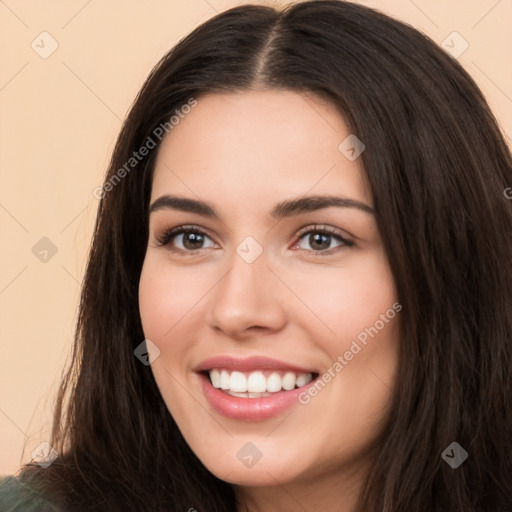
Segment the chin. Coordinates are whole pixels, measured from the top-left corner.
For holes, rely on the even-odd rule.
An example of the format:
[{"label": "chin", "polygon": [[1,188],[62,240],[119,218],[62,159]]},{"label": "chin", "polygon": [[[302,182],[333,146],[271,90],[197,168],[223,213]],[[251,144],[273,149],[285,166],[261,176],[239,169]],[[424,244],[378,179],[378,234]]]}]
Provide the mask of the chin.
[{"label": "chin", "polygon": [[212,450],[211,446],[195,451],[196,455],[207,469],[219,479],[236,485],[249,486],[261,486],[283,484],[298,480],[307,473],[312,461],[305,460],[296,444],[287,450],[284,446],[280,447],[271,443],[262,436],[259,438],[255,436],[231,437],[228,442],[216,444],[216,451]]}]

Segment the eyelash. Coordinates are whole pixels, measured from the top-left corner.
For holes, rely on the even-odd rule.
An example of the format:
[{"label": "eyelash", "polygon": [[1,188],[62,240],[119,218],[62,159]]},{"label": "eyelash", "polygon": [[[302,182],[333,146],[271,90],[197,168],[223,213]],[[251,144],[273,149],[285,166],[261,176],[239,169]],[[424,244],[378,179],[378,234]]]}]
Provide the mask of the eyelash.
[{"label": "eyelash", "polygon": [[[305,235],[309,235],[313,233],[318,234],[322,234],[336,238],[341,242],[341,245],[330,249],[320,251],[314,250],[298,249],[314,255],[328,256],[346,247],[351,247],[355,244],[341,235],[340,231],[330,227],[314,225],[300,230],[293,245],[296,245]],[[205,237],[211,238],[206,232],[194,225],[183,225],[167,230],[160,236],[157,239],[158,246],[167,246],[173,238],[181,234],[190,233],[199,234]],[[184,256],[192,256],[207,248],[202,248],[195,250],[185,250],[169,247],[169,251]]]}]

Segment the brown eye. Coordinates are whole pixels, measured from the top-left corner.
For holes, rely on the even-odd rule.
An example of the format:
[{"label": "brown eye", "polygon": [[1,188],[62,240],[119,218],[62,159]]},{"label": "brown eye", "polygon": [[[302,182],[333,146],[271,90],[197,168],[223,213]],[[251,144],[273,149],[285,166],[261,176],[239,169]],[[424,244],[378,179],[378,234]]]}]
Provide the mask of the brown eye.
[{"label": "brown eye", "polygon": [[329,228],[326,227],[322,228],[310,229],[300,235],[296,244],[299,249],[314,253],[323,254],[330,254],[345,247],[349,247],[354,245],[354,243],[348,240],[337,231],[334,231]]},{"label": "brown eye", "polygon": [[[192,252],[213,246],[214,244],[210,237],[202,231],[196,228],[182,226],[172,229],[164,233],[164,235],[158,239],[159,246],[169,246],[170,250],[183,253]],[[209,241],[212,242],[208,245],[203,245]]]},{"label": "brown eye", "polygon": [[180,235],[182,238],[181,242],[184,247],[189,250],[195,250],[200,248],[204,242],[204,235],[197,233],[191,232],[187,232]]},{"label": "brown eye", "polygon": [[327,234],[321,233],[310,233],[307,240],[311,248],[315,250],[320,250],[329,249],[333,238],[332,236]]}]

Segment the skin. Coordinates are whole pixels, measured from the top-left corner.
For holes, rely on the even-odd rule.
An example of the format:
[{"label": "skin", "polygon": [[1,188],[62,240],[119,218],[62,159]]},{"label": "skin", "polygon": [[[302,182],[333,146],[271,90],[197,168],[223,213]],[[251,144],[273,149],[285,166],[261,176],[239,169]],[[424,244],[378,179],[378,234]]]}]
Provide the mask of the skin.
[{"label": "skin", "polygon": [[[150,203],[168,193],[207,202],[219,213],[221,220],[171,209],[160,209],[150,214],[150,235],[139,287],[140,314],[145,335],[161,350],[151,367],[164,401],[192,450],[214,475],[235,485],[240,510],[261,511],[296,510],[353,511],[358,493],[373,458],[372,443],[382,427],[388,409],[397,366],[398,314],[381,329],[307,405],[297,404],[274,418],[253,422],[229,419],[214,411],[204,396],[194,369],[204,359],[222,354],[238,357],[265,356],[325,372],[348,350],[353,340],[398,301],[395,286],[374,216],[356,208],[330,207],[277,220],[268,214],[277,203],[307,195],[334,195],[353,199],[374,207],[359,157],[351,162],[337,147],[350,133],[335,107],[316,97],[290,91],[258,90],[240,93],[209,94],[198,98],[198,103],[161,142],[155,169]],[[163,247],[157,242],[167,229],[182,225],[196,225],[208,234],[199,245],[188,245],[184,235],[178,235]],[[312,228],[333,227],[355,245],[347,246],[334,236],[316,245],[309,234],[297,236],[301,228]],[[236,247],[251,235],[264,250],[252,264],[237,255]],[[237,452],[249,441],[261,451],[262,458],[249,469],[237,457]]]}]

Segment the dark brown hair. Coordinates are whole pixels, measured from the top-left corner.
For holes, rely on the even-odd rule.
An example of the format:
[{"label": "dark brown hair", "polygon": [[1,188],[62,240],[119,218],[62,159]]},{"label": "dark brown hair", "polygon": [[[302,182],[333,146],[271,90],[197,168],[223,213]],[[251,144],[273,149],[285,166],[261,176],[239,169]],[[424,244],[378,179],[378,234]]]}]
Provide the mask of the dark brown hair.
[{"label": "dark brown hair", "polygon": [[[329,101],[366,147],[361,157],[374,200],[376,216],[403,309],[401,313],[400,364],[390,414],[380,437],[378,454],[360,498],[359,512],[497,512],[512,509],[512,204],[503,193],[512,183],[511,153],[481,92],[461,66],[423,34],[374,10],[353,3],[331,0],[293,3],[282,10],[250,4],[225,11],[198,27],[165,55],[149,75],[126,118],[113,153],[106,180],[110,180],[158,127],[191,99],[210,92],[239,92],[260,88],[313,93]],[[188,447],[164,403],[150,369],[134,357],[134,350],[144,338],[138,310],[138,286],[148,238],[148,206],[157,147],[101,198],[82,294],[72,364],[60,388],[50,443],[60,456],[44,471],[34,464],[25,467],[21,478],[67,510],[150,511],[195,509],[211,512],[236,510],[234,488],[211,474]],[[442,452],[455,440],[469,453],[468,460],[454,470],[441,458]]]}]

